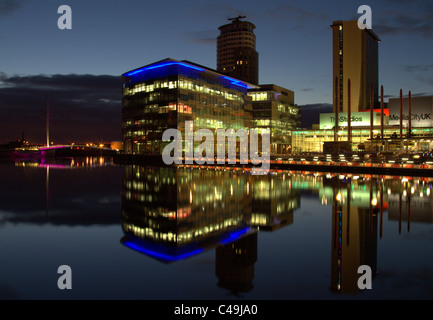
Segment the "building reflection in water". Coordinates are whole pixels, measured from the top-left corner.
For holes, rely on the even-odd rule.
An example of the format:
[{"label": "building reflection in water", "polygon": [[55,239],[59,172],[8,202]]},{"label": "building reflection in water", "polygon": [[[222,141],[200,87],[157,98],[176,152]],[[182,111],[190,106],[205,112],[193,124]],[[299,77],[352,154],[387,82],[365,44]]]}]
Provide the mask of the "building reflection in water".
[{"label": "building reflection in water", "polygon": [[331,185],[333,190],[332,213],[332,233],[331,256],[331,283],[330,288],[333,293],[355,294],[360,290],[358,287],[358,280],[361,275],[358,271],[359,266],[366,265],[370,267],[374,278],[377,271],[377,222],[378,210],[376,192],[377,185],[372,179],[358,183],[351,181],[351,179],[339,179],[339,176],[332,179],[326,179],[325,183]]},{"label": "building reflection in water", "polygon": [[230,290],[234,295],[251,290],[254,276],[254,264],[257,259],[257,230],[274,230],[286,225],[293,223],[293,212],[300,204],[300,192],[291,188],[291,178],[279,177],[274,175],[256,176],[236,170],[216,170],[181,168],[155,168],[139,166],[125,166],[122,193],[122,226],[125,236],[120,240],[125,246],[167,263],[193,256],[206,250],[216,248],[216,274],[219,280],[218,286]]},{"label": "building reflection in water", "polygon": [[247,225],[247,218],[244,198],[246,185],[245,176],[232,174],[222,171],[192,170],[184,168],[155,168],[135,166],[126,166],[122,195],[122,226],[125,236],[122,240],[123,244],[162,261],[171,262],[191,256],[213,247],[218,243],[228,241],[233,241],[254,230]]},{"label": "building reflection in water", "polygon": [[358,267],[362,265],[368,265],[372,271],[373,280],[379,273],[377,265],[378,245],[378,240],[383,237],[383,219],[386,212],[389,221],[398,221],[398,234],[404,233],[403,224],[407,225],[406,231],[410,233],[410,226],[411,222],[433,223],[432,201],[431,194],[432,181],[425,178],[353,176],[327,174],[323,179],[323,187],[319,192],[323,204],[332,204],[331,282],[330,288],[332,292],[343,294],[356,294],[361,291],[358,287],[358,280],[362,274],[358,274]]},{"label": "building reflection in water", "polygon": [[258,258],[257,253],[258,231],[274,231],[294,223],[294,211],[301,206],[301,191],[315,192],[324,206],[332,207],[332,223],[330,288],[332,293],[347,294],[356,294],[360,292],[358,285],[358,266],[369,265],[374,279],[378,274],[377,258],[378,254],[378,242],[383,236],[383,220],[386,213],[389,221],[398,220],[398,232],[402,234],[404,222],[409,233],[411,221],[433,223],[433,214],[431,194],[431,181],[423,178],[381,177],[313,173],[273,172],[265,176],[255,176],[245,172],[230,169],[155,168],[139,166],[125,166],[122,190],[122,226],[125,236],[120,240],[125,246],[166,263],[184,259],[210,249],[216,249],[215,272],[218,279],[218,285],[236,295],[249,291],[253,288],[254,266]]},{"label": "building reflection in water", "polygon": [[218,286],[228,290],[232,293],[237,296],[242,292],[250,291],[253,287],[254,269],[254,265],[257,260],[257,232],[230,243],[216,247],[216,274],[219,280]]},{"label": "building reflection in water", "polygon": [[297,177],[286,174],[277,174],[274,172],[267,176],[251,176],[252,185],[251,202],[251,210],[252,214],[249,223],[260,228],[261,231],[273,231],[293,223],[293,214],[294,210],[300,207],[300,190],[296,189],[296,182]]}]

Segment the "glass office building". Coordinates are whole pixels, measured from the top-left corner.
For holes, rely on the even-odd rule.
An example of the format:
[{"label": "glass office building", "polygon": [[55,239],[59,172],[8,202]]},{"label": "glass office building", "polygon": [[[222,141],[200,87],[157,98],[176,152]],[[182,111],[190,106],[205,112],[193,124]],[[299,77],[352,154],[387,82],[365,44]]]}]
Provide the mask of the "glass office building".
[{"label": "glass office building", "polygon": [[[246,123],[252,118],[252,109],[251,98],[247,94],[248,89],[257,88],[257,86],[219,73],[214,70],[186,61],[179,61],[172,59],[165,59],[124,73],[121,77],[123,81],[122,106],[122,131],[125,153],[130,154],[160,154],[169,141],[162,141],[162,133],[169,128],[175,128],[184,134],[186,121],[193,121],[194,131],[201,129],[210,129],[215,133],[215,129],[247,129]],[[197,141],[196,145],[202,143]]]},{"label": "glass office building", "polygon": [[256,128],[269,128],[271,135],[271,143],[270,150],[272,155],[283,155],[291,153],[292,149],[292,131],[301,127],[301,120],[300,107],[296,106],[294,102],[294,92],[279,86],[271,84],[260,85],[258,89],[250,89],[247,94],[252,97],[253,114],[250,126]]}]

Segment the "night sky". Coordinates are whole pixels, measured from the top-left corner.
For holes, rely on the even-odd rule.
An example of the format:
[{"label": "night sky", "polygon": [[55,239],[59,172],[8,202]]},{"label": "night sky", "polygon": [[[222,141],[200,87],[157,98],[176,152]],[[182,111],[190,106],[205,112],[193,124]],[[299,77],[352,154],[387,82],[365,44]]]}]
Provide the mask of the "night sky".
[{"label": "night sky", "polygon": [[[125,72],[169,57],[178,60],[187,60],[216,69],[216,38],[219,34],[218,27],[229,22],[227,18],[245,15],[246,20],[256,24],[257,50],[259,54],[259,84],[272,83],[295,91],[295,101],[312,122],[318,122],[318,112],[330,109],[332,98],[331,24],[335,20],[349,20],[358,19],[357,7],[364,4],[370,5],[373,13],[373,30],[382,40],[379,46],[379,83],[384,86],[386,97],[398,97],[400,88],[415,95],[433,95],[433,0],[381,0],[368,3],[349,0],[317,1],[257,0],[168,0],[164,1],[132,0],[117,1],[39,0],[0,0],[0,144],[19,139],[24,131],[26,139],[34,143],[45,143],[45,109],[47,97],[50,105],[51,139],[56,143],[84,142],[92,140],[96,142],[120,140],[121,98],[121,86],[120,75]],[[72,8],[72,30],[61,30],[57,27],[58,7],[65,4]]]}]

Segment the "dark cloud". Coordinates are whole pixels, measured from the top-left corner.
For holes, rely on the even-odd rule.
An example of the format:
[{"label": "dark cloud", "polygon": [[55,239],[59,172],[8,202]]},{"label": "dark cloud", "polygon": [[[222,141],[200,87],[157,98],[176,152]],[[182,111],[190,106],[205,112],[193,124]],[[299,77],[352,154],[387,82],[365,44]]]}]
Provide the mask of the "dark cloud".
[{"label": "dark cloud", "polygon": [[214,46],[216,45],[216,41],[218,34],[219,33],[214,30],[210,30],[206,31],[188,32],[186,32],[182,34],[185,39],[186,40],[192,42],[208,45],[212,45]]},{"label": "dark cloud", "polygon": [[433,86],[433,78],[429,77],[431,78],[426,77],[428,78],[422,76],[418,76],[420,77],[417,77],[417,80],[428,85],[429,85]]},{"label": "dark cloud", "polygon": [[301,89],[301,91],[306,92],[310,92],[314,90],[314,88],[303,88],[305,89]]},{"label": "dark cloud", "polygon": [[228,5],[223,5],[219,3],[211,3],[204,5],[195,7],[191,12],[190,16],[196,20],[200,18],[207,19],[217,17],[224,17],[227,19],[234,17],[246,15],[245,12]]},{"label": "dark cloud", "polygon": [[0,17],[6,16],[19,9],[20,8],[23,1],[13,0],[0,0]]},{"label": "dark cloud", "polygon": [[122,86],[120,77],[107,75],[53,75],[9,76],[0,74],[0,124],[2,128],[0,132],[0,143],[8,142],[20,138],[23,130],[27,139],[34,143],[44,143],[45,139],[46,108],[48,98],[50,125],[50,136],[55,143],[87,142],[91,141],[100,142],[106,142],[120,139],[121,107],[121,94]]},{"label": "dark cloud", "polygon": [[378,18],[379,22],[376,24],[373,23],[373,29],[379,36],[388,35],[395,35],[408,34],[414,36],[420,36],[426,38],[433,38],[433,25],[430,23],[433,19],[433,7],[426,7],[426,10],[421,10],[420,6],[413,9],[408,9],[404,11],[399,11],[389,10],[378,14]]},{"label": "dark cloud", "polygon": [[413,0],[409,1],[405,0],[384,0],[389,3],[393,6],[398,5],[403,5],[405,8],[410,7],[419,9],[424,11],[425,10],[430,11],[428,10],[433,10],[433,2],[430,0]]},{"label": "dark cloud", "polygon": [[422,92],[424,93],[411,93],[412,98],[413,97],[427,96],[430,94],[428,93]]},{"label": "dark cloud", "polygon": [[320,103],[316,104],[312,104],[302,105],[300,106],[302,111],[314,111],[327,110],[331,110],[332,113],[332,107],[333,108],[332,104],[324,103]]},{"label": "dark cloud", "polygon": [[[411,92],[411,96],[413,97],[417,97],[428,96],[432,95],[433,93],[423,92],[419,93],[415,93]],[[396,95],[384,95],[384,98],[391,98],[393,99],[400,98],[400,95],[398,94]],[[403,98],[408,98],[408,92],[403,92]]]},{"label": "dark cloud", "polygon": [[321,104],[311,104],[299,106],[301,107],[301,124],[302,128],[311,128],[313,124],[318,124],[319,122],[321,112],[322,113],[331,113],[333,109],[333,108],[332,104],[323,103]]},{"label": "dark cloud", "polygon": [[400,66],[401,69],[406,72],[427,72],[433,70],[433,64],[431,65],[404,65]]},{"label": "dark cloud", "polygon": [[318,13],[314,10],[308,11],[303,9],[297,8],[291,5],[287,4],[283,4],[276,7],[270,10],[268,14],[270,18],[277,18],[286,19],[292,21],[296,21],[296,23],[302,22],[302,24],[306,24],[311,23],[312,19],[316,20],[317,19],[331,21],[331,17],[329,15],[322,13]]}]

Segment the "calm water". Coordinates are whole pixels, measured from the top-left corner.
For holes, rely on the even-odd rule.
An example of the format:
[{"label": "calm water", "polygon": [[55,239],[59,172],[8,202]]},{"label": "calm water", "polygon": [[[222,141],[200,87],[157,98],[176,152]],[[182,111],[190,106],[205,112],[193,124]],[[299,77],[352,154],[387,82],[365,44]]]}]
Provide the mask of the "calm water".
[{"label": "calm water", "polygon": [[[133,166],[118,166],[97,158],[68,160],[50,165],[26,163],[0,163],[0,266],[0,299],[7,299],[267,299],[433,299],[433,231],[432,180],[406,177],[346,176],[293,172],[273,172],[266,176],[253,176],[242,171],[156,168]],[[373,273],[372,290],[358,290],[359,265],[369,265]],[[60,275],[57,270],[63,264],[72,268],[72,290],[60,290],[57,285]]]}]

